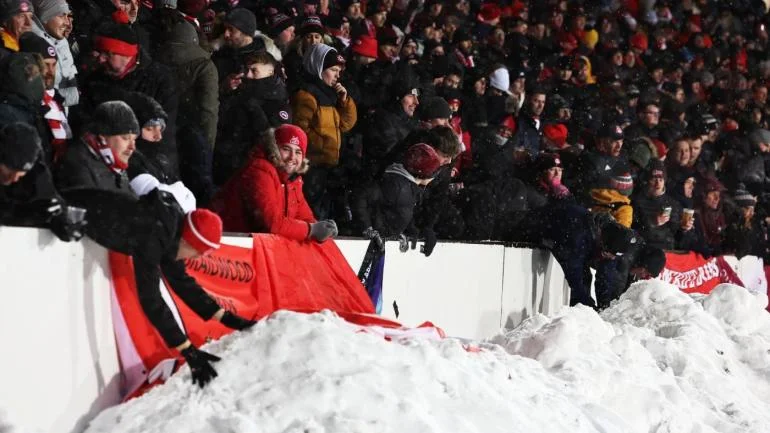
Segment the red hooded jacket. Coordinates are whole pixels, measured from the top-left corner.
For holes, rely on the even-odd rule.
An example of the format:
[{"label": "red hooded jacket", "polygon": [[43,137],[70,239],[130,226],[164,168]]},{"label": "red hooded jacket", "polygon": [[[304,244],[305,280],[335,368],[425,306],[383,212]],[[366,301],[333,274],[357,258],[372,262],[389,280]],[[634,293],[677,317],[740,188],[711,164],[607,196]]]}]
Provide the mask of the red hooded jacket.
[{"label": "red hooded jacket", "polygon": [[[260,149],[254,151],[246,165],[228,180],[212,201],[211,208],[222,217],[224,231],[230,232],[269,233],[300,241],[308,239],[310,226],[316,220],[302,192],[303,183],[301,177],[289,178],[285,171],[278,169],[281,165],[274,140],[268,146],[268,153]],[[307,171],[307,160],[302,165],[300,172]],[[272,133],[264,135],[272,137]]]}]

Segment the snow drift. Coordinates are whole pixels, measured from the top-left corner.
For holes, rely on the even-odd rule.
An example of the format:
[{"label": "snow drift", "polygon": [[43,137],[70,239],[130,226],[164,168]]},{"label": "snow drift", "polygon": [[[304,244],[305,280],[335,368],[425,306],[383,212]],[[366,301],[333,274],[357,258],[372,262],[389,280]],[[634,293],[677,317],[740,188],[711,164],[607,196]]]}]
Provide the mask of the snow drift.
[{"label": "snow drift", "polygon": [[413,339],[388,342],[375,335],[355,331],[331,312],[309,315],[279,311],[247,332],[230,335],[205,347],[225,359],[216,365],[220,375],[204,390],[191,386],[189,370],[185,367],[162,386],[144,396],[103,412],[89,425],[88,433],[170,432],[279,432],[283,433],[430,432],[599,432],[714,433],[770,431],[770,315],[764,309],[768,297],[756,296],[737,286],[719,285],[709,296],[693,298],[660,281],[637,283],[609,309],[598,315],[587,307],[568,308],[554,318],[535,316],[516,329],[489,339],[480,353],[468,352],[458,340],[429,341]]}]

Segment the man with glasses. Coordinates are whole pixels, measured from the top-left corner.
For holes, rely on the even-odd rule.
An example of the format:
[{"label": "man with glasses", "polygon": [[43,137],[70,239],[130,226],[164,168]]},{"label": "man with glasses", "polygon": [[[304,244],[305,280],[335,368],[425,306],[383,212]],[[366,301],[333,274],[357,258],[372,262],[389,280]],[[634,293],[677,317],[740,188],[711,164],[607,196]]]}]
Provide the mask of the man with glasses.
[{"label": "man with glasses", "polygon": [[79,93],[76,80],[77,70],[67,37],[72,28],[72,17],[70,7],[65,0],[36,0],[35,15],[31,31],[46,41],[55,49],[57,62],[56,78],[53,86],[64,98],[65,106],[69,107],[79,104]]},{"label": "man with glasses", "polygon": [[655,101],[648,101],[639,105],[637,110],[638,116],[638,120],[624,131],[625,138],[629,140],[633,140],[640,137],[660,138],[660,129],[659,125],[660,113],[660,107]]},{"label": "man with glasses", "polygon": [[31,30],[34,10],[32,3],[28,0],[0,0],[0,59],[12,53],[19,51],[19,39],[22,34]]}]

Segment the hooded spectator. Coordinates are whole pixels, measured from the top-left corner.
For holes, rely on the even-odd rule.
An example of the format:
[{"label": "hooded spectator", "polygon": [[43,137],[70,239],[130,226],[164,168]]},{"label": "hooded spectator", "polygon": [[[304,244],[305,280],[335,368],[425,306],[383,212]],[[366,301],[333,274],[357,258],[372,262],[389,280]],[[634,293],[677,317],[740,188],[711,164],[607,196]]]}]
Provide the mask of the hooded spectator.
[{"label": "hooded spectator", "polygon": [[46,40],[56,51],[57,64],[56,77],[54,87],[64,98],[64,106],[71,107],[77,105],[79,101],[79,92],[77,88],[77,71],[73,54],[67,37],[72,28],[71,11],[68,3],[64,0],[39,0],[35,9],[37,20],[33,20],[32,32]]},{"label": "hooded spectator", "polygon": [[299,241],[315,240],[321,242],[336,235],[336,224],[331,220],[317,222],[302,192],[303,181],[301,177],[308,169],[308,160],[304,158],[308,147],[307,135],[299,127],[289,124],[284,124],[273,130],[266,131],[263,135],[259,147],[255,148],[245,166],[224,185],[212,202],[212,209],[222,216],[225,229],[229,231],[271,233]]},{"label": "hooded spectator", "polygon": [[244,163],[254,145],[254,140],[260,138],[265,131],[292,120],[289,96],[285,85],[276,72],[276,62],[267,52],[246,57],[246,73],[238,88],[230,94],[223,98],[221,109],[222,115],[219,127],[217,146],[214,150],[214,175],[215,183],[220,185],[227,181]]},{"label": "hooded spectator", "polygon": [[706,255],[717,255],[721,253],[724,239],[724,231],[727,225],[726,217],[723,209],[722,194],[724,188],[719,180],[713,177],[709,177],[704,180],[701,198],[696,205],[695,218],[696,229],[700,230],[705,240],[707,250],[705,251]]}]

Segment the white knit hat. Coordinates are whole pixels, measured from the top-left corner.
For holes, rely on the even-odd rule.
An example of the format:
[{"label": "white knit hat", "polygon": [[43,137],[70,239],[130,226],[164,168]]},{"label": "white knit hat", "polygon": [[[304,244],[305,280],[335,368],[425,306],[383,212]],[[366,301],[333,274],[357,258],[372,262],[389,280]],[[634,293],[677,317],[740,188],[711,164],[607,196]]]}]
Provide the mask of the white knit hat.
[{"label": "white knit hat", "polygon": [[503,92],[510,95],[512,94],[509,89],[510,85],[510,80],[509,71],[504,67],[500,67],[491,73],[489,77],[490,87]]}]

